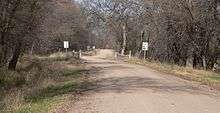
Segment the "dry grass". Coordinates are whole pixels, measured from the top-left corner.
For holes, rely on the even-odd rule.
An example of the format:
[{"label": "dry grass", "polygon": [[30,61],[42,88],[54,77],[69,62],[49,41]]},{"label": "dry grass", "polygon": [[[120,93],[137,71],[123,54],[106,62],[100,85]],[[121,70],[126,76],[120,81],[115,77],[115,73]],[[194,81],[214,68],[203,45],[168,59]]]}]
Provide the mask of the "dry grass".
[{"label": "dry grass", "polygon": [[30,57],[24,56],[20,61],[17,71],[9,71],[5,69],[0,69],[0,93],[1,91],[0,100],[0,113],[9,113],[13,112],[18,113],[45,113],[58,104],[64,102],[68,97],[68,95],[76,92],[80,89],[80,85],[84,80],[85,77],[83,73],[86,71],[82,65],[79,65],[80,61],[75,59],[62,57],[63,58],[57,57]]},{"label": "dry grass", "polygon": [[135,59],[136,58],[129,60],[129,63],[138,64],[146,66],[159,71],[162,72],[174,75],[188,80],[199,82],[202,84],[207,85],[214,87],[218,87],[220,83],[220,74],[215,72],[202,70],[194,69],[190,68],[182,67],[176,65],[163,63],[158,62],[154,61],[149,61],[147,60]]}]

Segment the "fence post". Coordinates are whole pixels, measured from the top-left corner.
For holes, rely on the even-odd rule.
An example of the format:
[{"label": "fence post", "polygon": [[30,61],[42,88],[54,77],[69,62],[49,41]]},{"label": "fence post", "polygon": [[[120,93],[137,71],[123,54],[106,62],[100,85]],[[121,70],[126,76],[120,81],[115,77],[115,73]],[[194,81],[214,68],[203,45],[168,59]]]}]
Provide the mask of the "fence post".
[{"label": "fence post", "polygon": [[117,60],[118,55],[117,57],[118,53],[116,51],[115,53],[115,57]]},{"label": "fence post", "polygon": [[132,55],[132,51],[130,49],[129,54],[129,59],[131,59]]},{"label": "fence post", "polygon": [[81,59],[82,55],[82,51],[80,49],[79,54],[79,59]]}]

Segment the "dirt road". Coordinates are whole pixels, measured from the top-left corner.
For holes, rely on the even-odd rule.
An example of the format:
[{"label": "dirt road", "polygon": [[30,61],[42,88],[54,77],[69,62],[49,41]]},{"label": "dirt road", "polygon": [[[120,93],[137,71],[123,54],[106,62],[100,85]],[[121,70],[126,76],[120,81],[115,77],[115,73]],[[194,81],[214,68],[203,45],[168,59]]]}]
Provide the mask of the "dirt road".
[{"label": "dirt road", "polygon": [[195,83],[192,83],[170,75],[165,75],[145,67],[137,65],[133,65],[125,63],[118,63],[118,62],[100,59],[93,57],[84,57],[86,60],[89,67],[95,68],[99,70],[97,74],[92,76],[97,79],[97,87],[89,91],[77,102],[73,106],[68,112],[71,113],[220,113],[220,96],[219,92],[211,90],[205,86],[201,86]]}]

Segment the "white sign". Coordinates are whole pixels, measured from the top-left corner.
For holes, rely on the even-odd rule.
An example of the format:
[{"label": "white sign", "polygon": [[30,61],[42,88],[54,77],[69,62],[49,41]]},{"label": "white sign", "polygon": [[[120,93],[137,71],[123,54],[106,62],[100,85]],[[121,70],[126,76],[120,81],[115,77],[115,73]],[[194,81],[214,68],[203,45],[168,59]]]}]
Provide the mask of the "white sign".
[{"label": "white sign", "polygon": [[149,46],[148,42],[143,42],[142,47],[143,52],[144,51],[148,51]]},{"label": "white sign", "polygon": [[69,41],[64,41],[64,48],[67,49],[69,48]]}]

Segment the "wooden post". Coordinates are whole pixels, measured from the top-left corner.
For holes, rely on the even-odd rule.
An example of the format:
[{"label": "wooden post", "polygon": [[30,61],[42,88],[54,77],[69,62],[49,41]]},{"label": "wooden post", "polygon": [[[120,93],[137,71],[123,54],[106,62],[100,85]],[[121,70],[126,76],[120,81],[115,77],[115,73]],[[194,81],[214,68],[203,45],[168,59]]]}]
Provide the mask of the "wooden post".
[{"label": "wooden post", "polygon": [[129,59],[131,59],[132,55],[132,51],[129,51]]},{"label": "wooden post", "polygon": [[144,61],[146,58],[146,52],[148,51],[144,50]]},{"label": "wooden post", "polygon": [[79,54],[79,59],[83,58],[82,57],[82,51],[80,49]]},{"label": "wooden post", "polygon": [[115,51],[115,59],[117,59],[118,55],[117,51],[116,53]]}]

